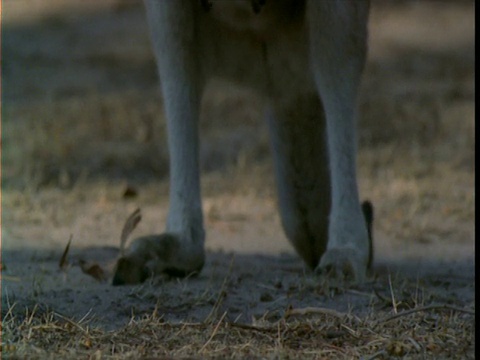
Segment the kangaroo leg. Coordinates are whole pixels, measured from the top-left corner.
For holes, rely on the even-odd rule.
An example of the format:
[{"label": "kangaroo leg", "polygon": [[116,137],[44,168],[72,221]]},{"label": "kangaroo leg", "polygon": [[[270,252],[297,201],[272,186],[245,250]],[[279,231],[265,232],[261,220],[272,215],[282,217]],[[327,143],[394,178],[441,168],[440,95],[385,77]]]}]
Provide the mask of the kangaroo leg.
[{"label": "kangaroo leg", "polygon": [[320,262],[318,270],[332,272],[342,276],[352,276],[359,282],[364,281],[369,254],[369,241],[364,217],[360,206],[356,174],[356,97],[366,55],[366,47],[368,8],[368,1],[359,1],[309,1],[306,13],[308,18],[312,67],[317,88],[325,109],[332,196],[332,205],[329,220],[329,232],[327,250]]},{"label": "kangaroo leg", "polygon": [[[199,141],[198,128],[200,97],[202,88],[202,82],[199,75],[196,33],[196,11],[203,11],[200,2],[171,0],[146,0],[145,2],[151,33],[151,37],[160,75],[167,120],[168,144],[170,159],[170,203],[166,230],[166,234],[140,239],[127,256],[131,261],[124,263],[133,264],[140,269],[139,273],[143,275],[153,260],[156,272],[165,271],[176,274],[186,274],[200,270],[204,263],[204,234],[199,175]],[[124,283],[118,266],[117,275],[117,284]]]},{"label": "kangaroo leg", "polygon": [[316,267],[327,246],[328,232],[328,216],[330,209],[330,182],[326,141],[324,113],[318,94],[313,90],[311,93],[299,95],[290,99],[286,104],[285,100],[272,103],[268,113],[268,121],[273,151],[282,224],[288,239],[293,245],[297,252],[312,269]]}]

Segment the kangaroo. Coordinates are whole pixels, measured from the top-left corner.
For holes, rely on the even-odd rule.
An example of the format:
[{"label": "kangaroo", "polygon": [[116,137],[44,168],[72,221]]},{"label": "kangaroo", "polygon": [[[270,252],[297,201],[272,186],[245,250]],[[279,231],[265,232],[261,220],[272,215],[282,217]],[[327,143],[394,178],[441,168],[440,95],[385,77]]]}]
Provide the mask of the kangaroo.
[{"label": "kangaroo", "polygon": [[[170,162],[170,203],[165,233],[139,239],[133,242],[129,253],[118,261],[114,284],[142,282],[151,271],[187,274],[201,271],[205,260],[204,242],[205,236],[200,187],[198,123],[202,93],[210,78],[222,78],[252,88],[264,97],[275,170],[280,215],[284,232],[298,254],[311,269],[321,273],[350,278],[358,282],[364,282],[367,268],[372,261],[371,228],[373,214],[371,204],[361,207],[356,174],[356,100],[367,53],[367,26],[370,0],[144,0],[165,104]],[[132,266],[140,275],[129,278]]]}]

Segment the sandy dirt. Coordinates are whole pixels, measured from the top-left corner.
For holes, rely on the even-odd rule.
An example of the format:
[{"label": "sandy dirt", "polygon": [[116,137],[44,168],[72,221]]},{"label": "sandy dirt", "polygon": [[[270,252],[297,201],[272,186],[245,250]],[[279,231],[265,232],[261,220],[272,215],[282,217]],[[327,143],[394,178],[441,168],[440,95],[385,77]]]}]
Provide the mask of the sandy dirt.
[{"label": "sandy dirt", "polygon": [[[287,308],[323,307],[362,316],[377,311],[394,311],[382,301],[395,295],[404,308],[437,303],[475,309],[474,240],[475,109],[474,104],[474,2],[373,2],[370,23],[370,52],[359,103],[359,176],[361,196],[374,202],[376,213],[374,228],[375,266],[366,285],[346,287],[310,273],[294,253],[282,231],[278,217],[267,130],[262,118],[262,101],[247,90],[220,82],[212,84],[204,98],[201,122],[202,187],[207,233],[207,262],[200,276],[186,279],[154,278],[139,286],[114,287],[85,274],[78,264],[81,259],[110,270],[117,256],[121,229],[127,216],[139,206],[144,217],[132,236],[162,232],[168,204],[168,162],[162,101],[141,2],[129,1],[5,1],[2,8],[2,316],[9,309],[20,316],[36,305],[70,318],[88,320],[92,326],[114,329],[156,311],[168,322],[194,322],[225,314],[228,320],[246,323],[281,318]],[[72,241],[67,270],[59,271],[59,259],[71,235]],[[125,196],[126,188],[134,189],[134,196]]]}]

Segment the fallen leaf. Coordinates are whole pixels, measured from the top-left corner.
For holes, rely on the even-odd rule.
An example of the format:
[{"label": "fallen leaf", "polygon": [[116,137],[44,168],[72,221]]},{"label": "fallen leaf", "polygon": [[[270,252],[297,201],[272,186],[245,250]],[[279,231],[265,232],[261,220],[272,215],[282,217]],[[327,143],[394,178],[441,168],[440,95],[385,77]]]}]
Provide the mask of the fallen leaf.
[{"label": "fallen leaf", "polygon": [[98,264],[96,263],[86,262],[86,261],[82,259],[78,261],[82,271],[82,272],[94,278],[98,281],[103,282],[107,280],[107,276],[105,272],[102,267]]}]

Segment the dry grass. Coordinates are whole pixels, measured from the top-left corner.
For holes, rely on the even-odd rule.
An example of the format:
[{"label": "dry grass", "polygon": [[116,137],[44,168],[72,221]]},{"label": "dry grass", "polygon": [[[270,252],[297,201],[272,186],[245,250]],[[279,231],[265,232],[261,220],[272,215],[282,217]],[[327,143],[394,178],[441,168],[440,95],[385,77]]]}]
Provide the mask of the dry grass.
[{"label": "dry grass", "polygon": [[382,359],[394,357],[434,359],[441,358],[461,359],[474,358],[475,320],[474,310],[445,305],[418,306],[410,310],[402,310],[392,315],[392,311],[375,311],[364,317],[360,318],[350,313],[341,313],[318,308],[287,310],[280,320],[273,322],[261,319],[252,324],[244,324],[226,321],[224,315],[199,323],[166,323],[156,311],[140,320],[131,320],[127,326],[114,331],[106,331],[89,325],[87,320],[74,321],[54,312],[36,306],[32,309],[26,309],[24,315],[12,315],[13,304],[2,320],[2,354],[10,358],[67,358],[71,356],[96,359],[164,358],[310,358],[349,359],[353,358]]}]

